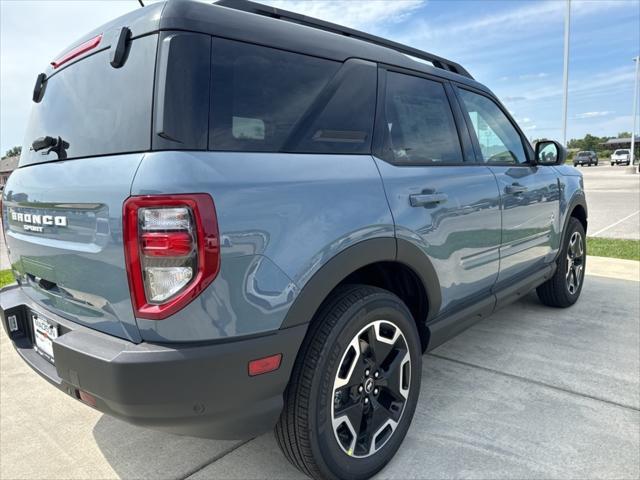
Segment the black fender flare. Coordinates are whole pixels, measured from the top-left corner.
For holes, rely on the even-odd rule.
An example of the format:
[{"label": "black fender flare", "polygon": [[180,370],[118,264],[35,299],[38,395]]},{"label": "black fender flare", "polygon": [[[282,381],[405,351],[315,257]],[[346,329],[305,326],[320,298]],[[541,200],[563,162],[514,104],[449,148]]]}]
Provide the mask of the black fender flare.
[{"label": "black fender flare", "polygon": [[[556,261],[558,259],[562,250],[566,238],[565,234],[567,230],[569,222],[572,217],[572,213],[577,206],[584,208],[586,219],[588,219],[588,214],[586,198],[584,191],[580,190],[574,194],[571,198],[565,211],[565,217],[563,221],[563,226],[561,232],[561,244],[556,257]],[[586,234],[586,227],[585,232]]]},{"label": "black fender flare", "polygon": [[441,303],[441,293],[439,281],[434,268],[427,256],[420,248],[409,241],[392,237],[363,240],[339,252],[324,264],[304,285],[288,311],[280,328],[288,328],[310,322],[318,309],[333,289],[352,273],[365,266],[379,262],[398,262],[404,264],[414,272],[422,282],[427,296],[428,314],[425,322],[432,318],[438,313]]}]

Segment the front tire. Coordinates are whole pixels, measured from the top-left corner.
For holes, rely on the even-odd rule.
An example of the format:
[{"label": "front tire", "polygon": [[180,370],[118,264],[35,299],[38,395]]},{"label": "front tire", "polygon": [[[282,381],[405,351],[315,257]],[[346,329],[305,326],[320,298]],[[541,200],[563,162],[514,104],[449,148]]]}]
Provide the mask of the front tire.
[{"label": "front tire", "polygon": [[421,379],[421,346],[415,322],[405,304],[395,295],[382,289],[360,285],[351,285],[338,288],[325,302],[314,319],[299,353],[284,400],[284,408],[275,430],[276,439],[286,458],[304,474],[317,479],[366,479],[378,472],[391,460],[405,437],[417,404]]},{"label": "front tire", "polygon": [[572,217],[569,222],[561,251],[557,263],[557,268],[553,277],[537,288],[538,297],[543,304],[554,307],[565,308],[574,304],[579,298],[584,281],[586,262],[586,238],[584,228],[580,221]]}]

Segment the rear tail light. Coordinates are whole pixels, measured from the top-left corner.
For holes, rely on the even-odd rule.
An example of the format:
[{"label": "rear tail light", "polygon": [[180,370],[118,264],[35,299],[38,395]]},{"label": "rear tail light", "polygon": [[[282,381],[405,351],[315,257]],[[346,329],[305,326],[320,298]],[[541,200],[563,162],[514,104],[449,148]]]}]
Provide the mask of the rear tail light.
[{"label": "rear tail light", "polygon": [[206,194],[143,196],[129,198],[124,204],[124,240],[129,282],[134,309],[137,317],[158,320],[163,319],[179,310],[195,298],[216,278],[220,265],[218,230],[215,209],[212,198]]}]

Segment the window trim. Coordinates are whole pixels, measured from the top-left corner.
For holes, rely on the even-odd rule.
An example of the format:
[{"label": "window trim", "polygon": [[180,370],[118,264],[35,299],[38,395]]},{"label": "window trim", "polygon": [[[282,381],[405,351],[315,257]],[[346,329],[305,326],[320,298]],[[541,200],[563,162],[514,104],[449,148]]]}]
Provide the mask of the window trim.
[{"label": "window trim", "polygon": [[[450,80],[426,73],[386,64],[378,63],[378,91],[372,148],[372,155],[376,158],[398,167],[434,167],[469,166],[478,165],[472,148],[472,141],[466,124],[461,123],[460,112],[456,111],[457,103],[451,96],[452,94]],[[387,72],[393,72],[412,77],[420,78],[441,84],[448,102],[454,122],[462,157],[462,162],[443,162],[439,163],[429,162],[415,162],[391,160],[384,154],[385,136],[384,126],[387,124],[385,114],[387,83]],[[465,131],[468,136],[465,141]]]},{"label": "window trim", "polygon": [[[528,140],[518,125],[506,109],[497,98],[482,90],[456,82],[452,82],[453,90],[458,104],[461,111],[472,141],[475,153],[477,163],[486,166],[530,167],[534,167],[533,158],[533,150]],[[461,90],[466,90],[470,92],[484,97],[493,102],[508,120],[518,134],[526,157],[526,161],[522,163],[496,162],[489,163],[485,162],[481,152],[480,144],[472,124],[469,113],[459,92]]]}]

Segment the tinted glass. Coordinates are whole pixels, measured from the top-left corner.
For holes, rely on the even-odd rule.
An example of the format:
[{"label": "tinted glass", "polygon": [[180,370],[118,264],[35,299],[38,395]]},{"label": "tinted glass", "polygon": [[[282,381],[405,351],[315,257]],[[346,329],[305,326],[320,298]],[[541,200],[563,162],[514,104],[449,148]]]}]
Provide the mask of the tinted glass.
[{"label": "tinted glass", "polygon": [[484,163],[511,163],[515,164],[527,162],[522,140],[518,132],[506,116],[495,103],[487,97],[465,90],[459,91],[471,121],[479,143]]},{"label": "tinted glass", "polygon": [[209,101],[211,60],[211,37],[208,35],[184,32],[162,32],[159,43],[158,62],[156,70],[156,99],[154,109],[154,127],[153,150],[176,149],[207,150],[209,126]]},{"label": "tinted glass", "polygon": [[47,150],[29,151],[35,138],[47,136],[60,137],[69,144],[66,158],[72,158],[149,150],[154,68],[157,36],[151,35],[133,41],[126,61],[122,67],[114,68],[110,65],[109,50],[99,52],[58,71],[47,80],[44,94],[40,103],[34,103],[26,131],[20,165],[24,165],[57,159],[57,153],[43,154]]},{"label": "tinted glass", "polygon": [[356,59],[351,59],[346,61],[309,109],[302,120],[298,123],[284,147],[285,151],[304,153],[368,154],[371,150],[371,139],[375,114],[377,81],[377,64]]},{"label": "tinted glass", "polygon": [[454,120],[444,87],[441,83],[394,72],[388,72],[384,112],[385,118],[385,145],[383,151],[384,158],[394,163],[409,164],[431,164],[463,162],[460,144]]},{"label": "tinted glass", "polygon": [[303,117],[320,93],[340,67],[340,63],[265,47],[222,39],[214,38],[212,56],[213,66],[211,132],[208,147],[215,150],[276,152],[283,150],[295,126]]}]

